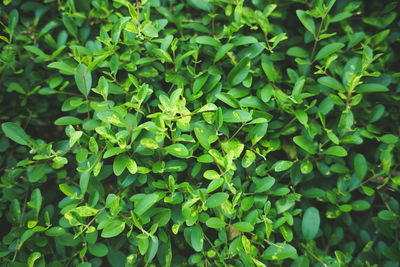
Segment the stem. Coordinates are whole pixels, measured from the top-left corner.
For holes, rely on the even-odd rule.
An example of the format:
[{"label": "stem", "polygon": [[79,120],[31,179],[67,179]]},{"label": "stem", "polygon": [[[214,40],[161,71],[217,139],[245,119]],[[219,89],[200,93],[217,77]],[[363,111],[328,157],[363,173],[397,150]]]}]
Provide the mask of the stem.
[{"label": "stem", "polygon": [[140,15],[139,6],[138,0],[136,0],[136,8],[138,19],[137,18],[138,27],[139,35],[141,31],[140,17],[139,19]]},{"label": "stem", "polygon": [[303,244],[300,245],[308,252],[306,253],[308,253],[313,257],[325,267],[328,267],[328,265],[326,264],[317,256]]},{"label": "stem", "polygon": [[315,40],[313,48],[311,55],[311,57],[310,57],[312,61],[311,60],[311,65],[313,64],[314,60],[314,58],[313,60],[316,51],[316,47],[318,42],[319,42],[319,38],[322,28],[322,27],[324,23],[325,17],[326,16],[322,17],[321,23],[318,30],[316,37],[315,35]]}]

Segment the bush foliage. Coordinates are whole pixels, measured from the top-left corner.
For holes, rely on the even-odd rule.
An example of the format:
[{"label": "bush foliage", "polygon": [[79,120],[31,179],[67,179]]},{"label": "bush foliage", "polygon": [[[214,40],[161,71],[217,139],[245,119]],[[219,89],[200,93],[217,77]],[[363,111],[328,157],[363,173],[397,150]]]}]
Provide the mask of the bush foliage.
[{"label": "bush foliage", "polygon": [[398,64],[400,57],[399,5],[397,1],[317,0],[187,0],[135,0],[45,0],[41,1],[3,0],[1,7],[1,106],[0,261],[2,266],[295,266],[400,266],[399,218],[400,152],[399,134],[400,94]]}]

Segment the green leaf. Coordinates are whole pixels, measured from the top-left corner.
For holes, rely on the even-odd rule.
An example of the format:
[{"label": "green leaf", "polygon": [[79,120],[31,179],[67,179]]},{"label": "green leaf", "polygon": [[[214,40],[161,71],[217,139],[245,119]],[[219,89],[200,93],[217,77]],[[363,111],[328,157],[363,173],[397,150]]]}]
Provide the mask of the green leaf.
[{"label": "green leaf", "polygon": [[103,231],[102,229],[101,237],[106,238],[111,238],[117,236],[123,232],[125,228],[125,222],[122,221],[118,219],[112,219],[112,220],[105,224]]},{"label": "green leaf", "polygon": [[273,168],[275,172],[281,172],[287,170],[291,167],[292,167],[293,163],[292,161],[282,160],[279,161],[273,164],[272,168]]},{"label": "green leaf", "polygon": [[220,192],[214,194],[209,197],[208,198],[206,202],[206,206],[209,208],[215,208],[221,205],[226,201],[228,200],[229,196],[230,195],[224,192]]},{"label": "green leaf", "polygon": [[202,251],[203,247],[204,240],[203,231],[200,225],[198,224],[191,229],[191,243],[194,250],[198,252]]},{"label": "green leaf", "polygon": [[225,227],[226,225],[226,223],[222,220],[216,217],[212,217],[208,219],[207,218],[206,225],[209,227],[215,229],[221,229]]},{"label": "green leaf", "polygon": [[229,110],[223,113],[223,121],[229,123],[240,123],[247,122],[252,120],[252,118],[251,114],[246,111],[242,110]]},{"label": "green leaf", "polygon": [[117,156],[116,156],[113,162],[113,170],[115,175],[117,176],[121,175],[123,171],[124,171],[128,164],[130,159],[128,155],[124,154],[122,154]]},{"label": "green leaf", "polygon": [[294,143],[306,151],[311,154],[315,154],[317,152],[312,142],[307,138],[303,136],[294,136],[293,139]]},{"label": "green leaf", "polygon": [[155,194],[147,194],[138,201],[135,206],[134,211],[136,214],[140,216],[154,205],[159,199],[159,195]]},{"label": "green leaf", "polygon": [[45,176],[46,170],[46,165],[42,164],[41,164],[27,170],[28,181],[32,183],[38,182],[40,180]]},{"label": "green leaf", "polygon": [[322,77],[318,78],[318,83],[319,83],[332,89],[336,90],[340,92],[343,92],[345,89],[343,85],[340,82],[333,78],[328,76],[324,76],[326,77]]},{"label": "green leaf", "polygon": [[90,253],[91,254],[96,257],[103,257],[107,255],[109,251],[108,247],[105,244],[97,242],[96,243],[88,245],[88,249]]},{"label": "green leaf", "polygon": [[166,147],[165,150],[170,154],[176,157],[181,158],[188,158],[189,156],[189,152],[187,148],[182,144],[178,143],[176,143]]},{"label": "green leaf", "polygon": [[309,56],[309,52],[301,47],[296,46],[292,46],[294,47],[290,47],[287,51],[286,54],[290,56],[302,58],[308,58]]},{"label": "green leaf", "polygon": [[242,232],[252,232],[254,229],[253,225],[247,222],[237,222],[232,225],[237,229]]},{"label": "green leaf", "polygon": [[79,125],[83,123],[81,119],[71,116],[64,116],[59,118],[53,123],[56,125]]},{"label": "green leaf", "polygon": [[250,60],[248,57],[245,57],[230,71],[227,77],[231,84],[234,86],[242,82],[247,76],[250,70],[250,65],[251,67]]},{"label": "green leaf", "polygon": [[269,80],[269,81],[274,82],[277,80],[277,74],[272,62],[269,57],[264,54],[262,54],[261,58],[261,62],[262,68],[264,72]]},{"label": "green leaf", "polygon": [[92,79],[91,72],[89,71],[87,71],[87,66],[83,64],[80,64],[76,69],[74,77],[75,77],[75,81],[80,92],[86,97],[90,94],[92,83]]},{"label": "green leaf", "polygon": [[213,38],[209,36],[198,36],[196,39],[196,43],[208,45],[218,47],[221,45],[219,41],[214,38]]},{"label": "green leaf", "polygon": [[386,134],[378,138],[381,141],[388,144],[395,144],[399,141],[399,137],[395,135],[391,134]]},{"label": "green leaf", "polygon": [[263,252],[262,257],[263,259],[273,261],[278,261],[295,256],[296,254],[297,256],[297,252],[295,248],[289,244],[285,243],[277,243],[273,245],[271,245]]},{"label": "green leaf", "polygon": [[10,138],[13,141],[19,144],[24,145],[28,145],[29,141],[29,137],[21,127],[15,123],[11,122],[4,122],[6,123],[2,123],[1,127],[6,137]]},{"label": "green leaf", "polygon": [[295,84],[293,88],[293,90],[291,95],[293,96],[291,97],[297,98],[300,94],[304,86],[305,82],[305,78],[306,77],[302,76],[298,79],[297,79]]},{"label": "green leaf", "polygon": [[381,84],[373,83],[369,83],[367,84],[363,84],[356,87],[356,92],[361,93],[370,93],[381,92],[385,92],[389,91],[389,88]]},{"label": "green leaf", "polygon": [[339,146],[332,146],[330,147],[323,152],[325,153],[323,154],[336,156],[343,157],[347,156],[347,152],[343,147]]},{"label": "green leaf", "polygon": [[208,170],[206,171],[205,171],[203,175],[204,177],[205,178],[209,180],[213,180],[218,178],[220,177],[219,173],[214,170]]},{"label": "green leaf", "polygon": [[306,11],[300,10],[296,10],[296,14],[299,19],[305,28],[309,31],[315,36],[315,24],[312,17],[305,12]]},{"label": "green leaf", "polygon": [[157,236],[154,236],[150,238],[150,240],[149,247],[145,256],[146,261],[148,262],[152,262],[152,261],[156,255],[159,248],[159,240]]},{"label": "green leaf", "polygon": [[368,201],[364,200],[358,200],[351,202],[352,209],[355,211],[363,211],[369,209],[371,205],[370,204]]},{"label": "green leaf", "polygon": [[30,256],[29,256],[27,261],[28,267],[34,267],[34,265],[36,261],[37,260],[41,257],[41,253],[37,252],[32,252],[34,253],[30,254]]},{"label": "green leaf", "polygon": [[314,207],[308,207],[304,213],[302,221],[302,231],[304,238],[308,241],[313,240],[316,236],[318,232],[320,224],[320,215],[318,210]]},{"label": "green leaf", "polygon": [[259,179],[254,177],[252,179],[255,184],[256,184],[255,193],[260,193],[268,191],[274,184],[275,182],[275,178],[271,177],[267,177]]},{"label": "green leaf", "polygon": [[366,159],[364,156],[364,155],[358,153],[354,158],[354,168],[357,175],[360,180],[362,180],[364,179],[368,169],[368,167]]},{"label": "green leaf", "polygon": [[319,60],[324,58],[337,51],[344,47],[344,44],[342,43],[333,43],[329,44],[320,49],[320,50],[317,54],[315,60]]},{"label": "green leaf", "polygon": [[88,217],[96,215],[98,212],[98,210],[93,208],[89,206],[80,206],[72,210],[75,212],[81,217]]},{"label": "green leaf", "polygon": [[246,150],[245,154],[242,159],[241,164],[243,168],[247,168],[252,164],[255,162],[256,157],[255,153],[250,150]]},{"label": "green leaf", "polygon": [[215,55],[213,62],[215,63],[219,61],[222,57],[234,47],[234,45],[230,43],[226,44],[225,44],[220,47]]}]

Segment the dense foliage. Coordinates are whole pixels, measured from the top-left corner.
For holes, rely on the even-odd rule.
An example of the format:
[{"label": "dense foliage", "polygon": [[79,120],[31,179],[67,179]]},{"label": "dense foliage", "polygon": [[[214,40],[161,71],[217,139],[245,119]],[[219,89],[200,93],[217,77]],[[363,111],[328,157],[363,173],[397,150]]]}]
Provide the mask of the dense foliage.
[{"label": "dense foliage", "polygon": [[1,125],[0,148],[1,181],[0,186],[0,266],[294,266],[399,266],[400,258],[399,186],[400,182],[400,93],[398,65],[400,58],[400,26],[398,1],[322,0],[143,0],[139,1],[117,0],[3,0],[1,5],[0,106]]}]

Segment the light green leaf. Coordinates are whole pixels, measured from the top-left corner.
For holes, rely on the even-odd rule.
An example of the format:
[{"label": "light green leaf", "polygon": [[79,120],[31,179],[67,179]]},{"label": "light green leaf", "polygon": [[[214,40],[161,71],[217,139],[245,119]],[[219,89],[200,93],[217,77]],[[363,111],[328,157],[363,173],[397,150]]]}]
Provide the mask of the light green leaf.
[{"label": "light green leaf", "polygon": [[209,227],[215,229],[221,229],[225,227],[226,225],[226,223],[222,220],[216,217],[212,217],[208,219],[207,218],[206,225]]},{"label": "light green leaf", "polygon": [[344,44],[342,43],[333,43],[329,44],[320,49],[320,50],[317,54],[315,60],[319,60],[324,58],[337,51],[344,47]]},{"label": "light green leaf", "polygon": [[113,162],[113,170],[115,175],[117,176],[121,175],[123,171],[124,171],[128,164],[130,159],[128,155],[124,154],[122,154],[117,156],[116,156]]},{"label": "light green leaf", "polygon": [[263,252],[262,257],[263,259],[273,261],[281,260],[292,257],[298,254],[295,248],[289,244],[285,243],[277,243],[273,245],[271,245]]},{"label": "light green leaf", "polygon": [[200,225],[198,224],[191,229],[191,243],[195,251],[199,252],[203,249],[203,245],[204,241],[203,231]]},{"label": "light green leaf", "polygon": [[237,229],[242,232],[252,232],[254,229],[253,225],[247,222],[237,222],[232,225]]},{"label": "light green leaf", "polygon": [[330,147],[324,151],[324,154],[328,155],[332,155],[336,156],[343,157],[347,156],[347,152],[343,147],[339,146],[332,146]]},{"label": "light green leaf", "polygon": [[318,83],[319,83],[332,89],[336,90],[340,92],[343,92],[345,89],[343,85],[340,82],[333,78],[328,76],[324,76],[326,77],[322,77],[318,78]]},{"label": "light green leaf", "polygon": [[178,143],[176,143],[166,147],[165,150],[170,154],[176,157],[181,158],[188,158],[189,156],[189,152],[187,148],[182,144]]},{"label": "light green leaf", "polygon": [[77,125],[82,124],[82,120],[78,118],[71,116],[64,116],[59,118],[53,123],[56,125]]},{"label": "light green leaf", "polygon": [[102,229],[101,237],[106,238],[111,238],[117,236],[123,232],[125,228],[125,222],[122,221],[118,219],[113,219],[105,225],[103,231]]},{"label": "light green leaf", "polygon": [[294,143],[306,151],[311,154],[315,154],[316,152],[316,150],[312,142],[307,138],[303,136],[294,136],[293,139]]},{"label": "light green leaf", "polygon": [[224,192],[220,192],[214,194],[209,197],[208,198],[206,202],[206,206],[210,208],[215,208],[223,204],[229,198],[229,194],[228,194]]},{"label": "light green leaf", "polygon": [[155,194],[147,194],[138,201],[135,206],[134,211],[136,214],[140,216],[154,205],[159,199],[159,195]]},{"label": "light green leaf", "polygon": [[281,172],[287,170],[291,167],[292,167],[293,163],[292,161],[282,160],[281,160],[277,162],[271,167],[276,171],[274,172]]}]

